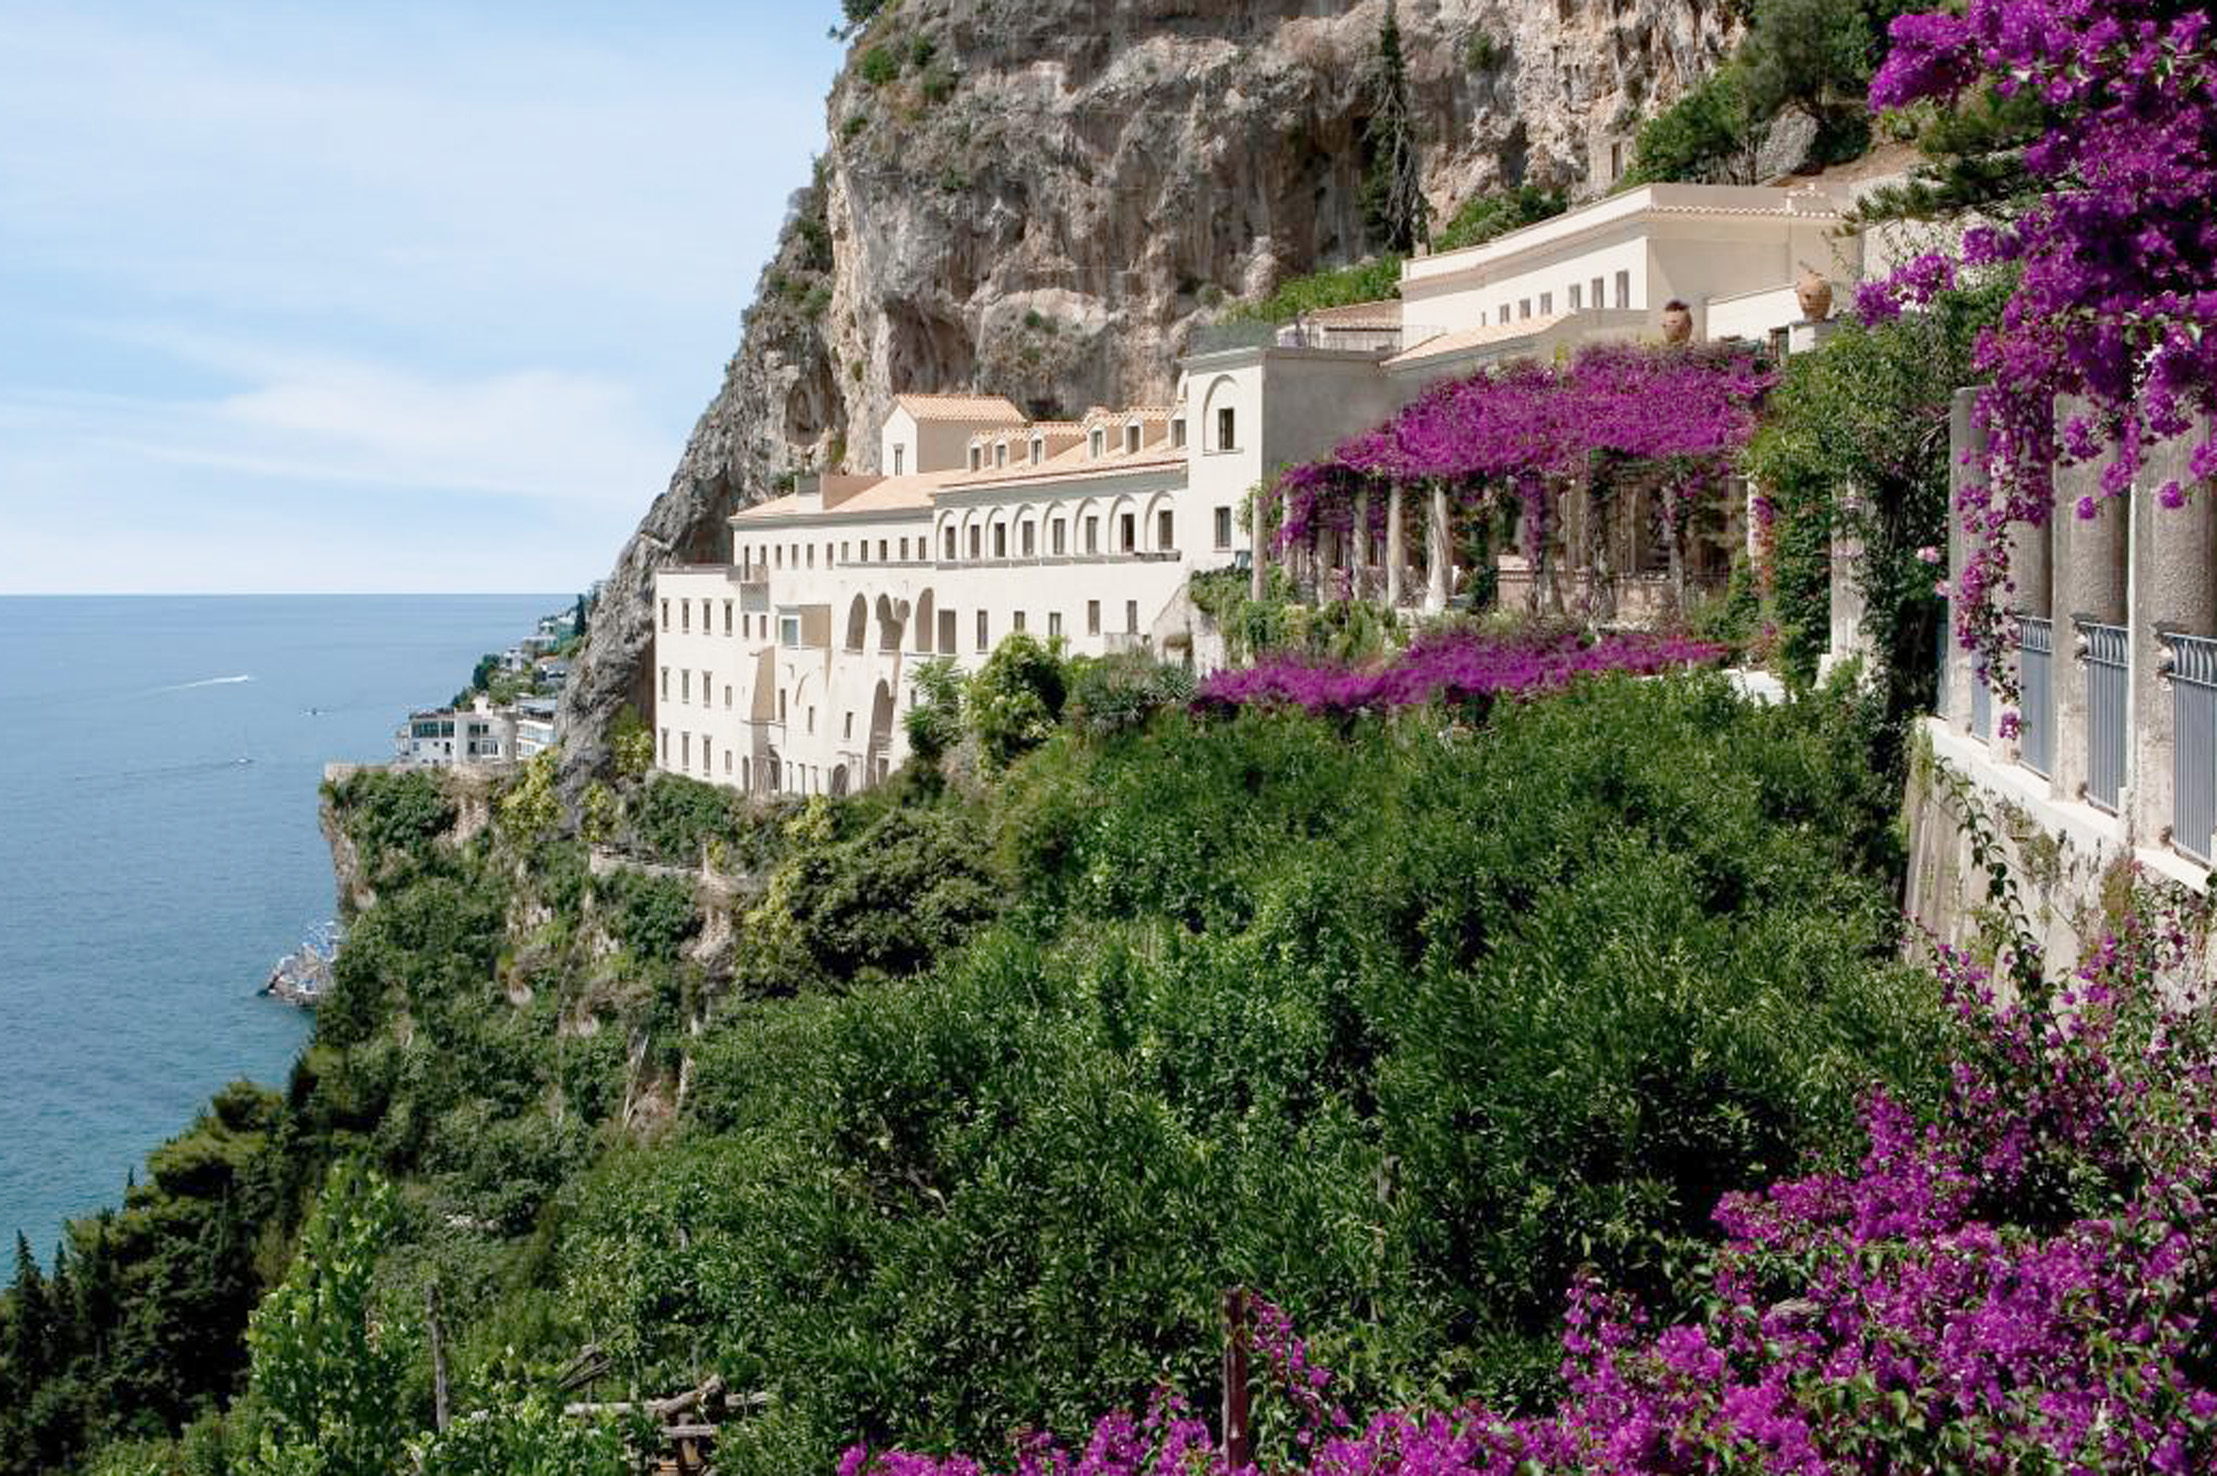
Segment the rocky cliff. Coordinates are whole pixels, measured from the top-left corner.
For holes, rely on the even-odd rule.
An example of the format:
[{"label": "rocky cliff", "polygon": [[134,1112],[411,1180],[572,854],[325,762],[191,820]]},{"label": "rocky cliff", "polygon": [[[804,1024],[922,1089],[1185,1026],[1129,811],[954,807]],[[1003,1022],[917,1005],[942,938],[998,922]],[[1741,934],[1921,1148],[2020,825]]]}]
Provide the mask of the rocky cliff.
[{"label": "rocky cliff", "polygon": [[[722,560],[725,517],[778,491],[798,467],[875,470],[877,430],[896,392],[973,387],[1003,393],[1041,414],[1077,414],[1092,404],[1164,400],[1189,335],[1228,299],[1267,291],[1282,278],[1365,256],[1364,143],[1384,0],[892,0],[857,37],[827,103],[827,143],[745,315],[742,341],[669,482],[618,559],[562,707],[567,787],[606,765],[608,729],[626,702],[647,708],[652,572],[668,563]],[[1597,191],[1640,120],[1715,65],[1737,36],[1730,0],[1410,0],[1399,7],[1429,198],[1438,219],[1481,192],[1522,179]]]}]

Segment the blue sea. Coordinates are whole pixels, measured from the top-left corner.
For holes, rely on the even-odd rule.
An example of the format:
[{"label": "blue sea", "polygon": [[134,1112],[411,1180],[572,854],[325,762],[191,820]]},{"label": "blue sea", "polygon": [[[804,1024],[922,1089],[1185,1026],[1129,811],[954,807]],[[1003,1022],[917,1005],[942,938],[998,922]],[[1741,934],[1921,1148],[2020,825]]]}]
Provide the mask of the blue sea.
[{"label": "blue sea", "polygon": [[216,1089],[241,1076],[280,1087],[309,1030],[307,1015],[255,994],[275,960],[336,911],[333,878],[317,824],[317,789],[325,761],[389,759],[393,731],[410,707],[443,703],[465,684],[478,655],[510,645],[569,596],[0,597],[0,726],[8,736],[0,774],[0,1237],[20,1228],[48,1256],[66,1219],[115,1202],[149,1151],[185,1126]]}]

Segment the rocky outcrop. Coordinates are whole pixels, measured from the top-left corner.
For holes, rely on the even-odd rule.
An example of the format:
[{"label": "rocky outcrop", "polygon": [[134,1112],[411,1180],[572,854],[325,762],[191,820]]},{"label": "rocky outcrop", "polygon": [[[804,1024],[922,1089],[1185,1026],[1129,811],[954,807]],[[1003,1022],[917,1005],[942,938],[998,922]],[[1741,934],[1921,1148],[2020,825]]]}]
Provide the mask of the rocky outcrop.
[{"label": "rocky outcrop", "polygon": [[[608,729],[625,703],[647,708],[652,572],[665,564],[723,559],[729,513],[776,493],[800,467],[875,468],[877,430],[898,391],[970,388],[1002,392],[1039,414],[1077,414],[1092,404],[1165,399],[1191,334],[1229,299],[1266,291],[1284,277],[1361,258],[1370,249],[1360,197],[1372,74],[1385,0],[893,0],[858,38],[828,100],[828,145],[747,311],[742,342],[669,483],[619,557],[563,701],[566,790],[606,766]],[[1707,72],[1737,38],[1724,0],[1410,0],[1399,7],[1431,203],[1438,218],[1485,190],[1526,179],[1588,192],[1605,187],[1639,120]]]}]

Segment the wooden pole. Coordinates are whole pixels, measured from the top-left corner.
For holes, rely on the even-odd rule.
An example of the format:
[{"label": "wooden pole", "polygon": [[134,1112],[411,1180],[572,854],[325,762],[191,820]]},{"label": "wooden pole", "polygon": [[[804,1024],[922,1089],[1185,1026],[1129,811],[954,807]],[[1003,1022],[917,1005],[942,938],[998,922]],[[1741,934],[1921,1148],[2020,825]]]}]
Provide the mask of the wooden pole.
[{"label": "wooden pole", "polygon": [[426,1283],[427,1331],[433,1368],[435,1429],[442,1433],[448,1428],[450,1395],[449,1373],[439,1312],[436,1281]]},{"label": "wooden pole", "polygon": [[1252,1458],[1249,1419],[1249,1377],[1247,1339],[1247,1293],[1238,1287],[1224,1294],[1227,1337],[1223,1359],[1223,1388],[1222,1425],[1224,1457],[1228,1468],[1235,1473],[1250,1466]]}]

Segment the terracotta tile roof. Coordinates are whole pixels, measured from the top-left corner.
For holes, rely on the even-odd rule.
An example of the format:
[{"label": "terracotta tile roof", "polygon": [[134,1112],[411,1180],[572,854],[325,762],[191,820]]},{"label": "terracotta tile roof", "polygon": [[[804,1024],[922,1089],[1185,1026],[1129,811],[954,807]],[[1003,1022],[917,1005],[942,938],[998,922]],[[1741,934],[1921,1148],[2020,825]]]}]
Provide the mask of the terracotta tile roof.
[{"label": "terracotta tile roof", "polygon": [[959,421],[1022,422],[1024,415],[1010,400],[1000,396],[938,394],[900,394],[895,397],[895,403],[919,421]]},{"label": "terracotta tile roof", "polygon": [[798,494],[789,494],[739,511],[731,521],[749,523],[791,516],[861,517],[930,509],[933,492],[959,474],[950,470],[880,478],[827,507],[816,504]]}]

